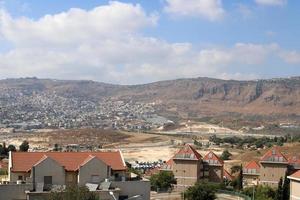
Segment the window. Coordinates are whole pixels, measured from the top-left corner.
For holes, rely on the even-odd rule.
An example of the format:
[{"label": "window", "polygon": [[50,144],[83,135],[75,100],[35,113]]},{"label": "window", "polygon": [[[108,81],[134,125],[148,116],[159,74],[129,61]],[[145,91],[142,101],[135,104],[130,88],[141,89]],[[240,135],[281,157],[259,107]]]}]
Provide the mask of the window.
[{"label": "window", "polygon": [[52,176],[44,176],[44,190],[50,190],[52,186]]},{"label": "window", "polygon": [[18,176],[18,180],[23,180],[23,176]]}]

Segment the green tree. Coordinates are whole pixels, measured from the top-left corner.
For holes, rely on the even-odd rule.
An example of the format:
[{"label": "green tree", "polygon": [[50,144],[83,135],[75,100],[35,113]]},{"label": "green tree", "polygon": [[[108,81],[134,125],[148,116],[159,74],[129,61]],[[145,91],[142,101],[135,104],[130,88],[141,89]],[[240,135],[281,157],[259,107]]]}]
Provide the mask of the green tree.
[{"label": "green tree", "polygon": [[241,164],[239,174],[237,178],[236,187],[237,190],[242,190],[243,188],[243,169]]},{"label": "green tree", "polygon": [[248,187],[243,190],[243,193],[248,196],[252,196],[253,194],[253,188],[254,190],[254,199],[257,200],[272,200],[276,199],[276,191],[270,187],[268,186],[264,186],[260,185],[254,188],[252,187]]},{"label": "green tree", "polygon": [[8,153],[10,151],[15,152],[16,151],[16,147],[14,145],[10,145],[7,147]]},{"label": "green tree", "polygon": [[228,150],[224,150],[220,158],[223,160],[229,160],[232,155]]},{"label": "green tree", "polygon": [[155,174],[150,177],[151,189],[154,190],[166,190],[171,189],[173,188],[173,184],[176,184],[177,182],[174,176],[173,172],[165,171],[161,171],[157,174]]},{"label": "green tree", "polygon": [[231,174],[233,174],[239,172],[241,170],[241,166],[239,165],[235,165],[231,167]]},{"label": "green tree", "polygon": [[29,148],[29,144],[28,141],[24,140],[26,141],[23,141],[21,145],[19,146],[19,150],[22,152],[27,152]]},{"label": "green tree", "polygon": [[188,188],[186,192],[184,192],[184,195],[187,200],[212,200],[216,199],[216,195],[215,195],[217,187],[216,186],[211,184],[198,182],[193,186]]},{"label": "green tree", "polygon": [[286,172],[283,184],[282,191],[282,199],[285,200],[289,200],[290,198],[290,181],[287,177],[288,173],[287,175],[287,172]]},{"label": "green tree", "polygon": [[283,181],[282,177],[281,177],[278,183],[278,187],[276,191],[276,200],[283,200]]},{"label": "green tree", "polygon": [[66,189],[61,191],[51,192],[49,199],[50,200],[99,200],[99,197],[97,197],[97,194],[93,192],[90,192],[88,188],[84,186],[82,187],[73,186],[71,187],[67,187]]}]

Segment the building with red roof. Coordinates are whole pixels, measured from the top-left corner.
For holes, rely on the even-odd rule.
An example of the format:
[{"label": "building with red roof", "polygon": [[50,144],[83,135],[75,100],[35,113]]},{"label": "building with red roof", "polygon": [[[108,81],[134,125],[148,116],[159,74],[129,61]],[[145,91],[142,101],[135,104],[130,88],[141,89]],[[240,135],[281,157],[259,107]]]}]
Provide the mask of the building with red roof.
[{"label": "building with red roof", "polygon": [[174,189],[181,191],[188,187],[194,185],[198,181],[207,179],[208,181],[217,182],[222,182],[224,174],[223,169],[224,163],[218,156],[212,152],[210,152],[203,158],[199,152],[192,146],[187,144],[177,151],[174,156],[163,165],[159,170],[168,171],[173,171],[174,175],[177,180],[177,184]]},{"label": "building with red roof", "polygon": [[[149,181],[139,180],[131,181],[121,151],[104,151],[102,152],[10,152],[8,169],[9,181],[12,183],[22,183],[32,184],[32,190],[25,195],[39,195],[42,193],[48,192],[53,188],[77,185],[80,186],[90,185],[95,191],[96,189],[103,200],[103,194],[104,194],[109,196],[109,192],[114,192],[118,195],[128,198],[135,195],[142,195],[147,199],[150,195],[150,185]],[[105,191],[102,189],[105,185]],[[114,188],[120,188],[117,190]]]},{"label": "building with red roof", "polygon": [[299,155],[295,155],[290,157],[287,157],[281,152],[279,147],[274,147],[268,151],[260,158],[259,162],[253,161],[249,162],[243,169],[243,175],[244,181],[243,179],[245,185],[258,185],[256,184],[267,185],[273,187],[277,187],[279,182],[280,178],[285,178],[286,174],[290,174],[300,169],[300,162]]},{"label": "building with red roof", "polygon": [[288,165],[289,165],[287,157],[284,155],[282,153],[278,147],[273,147],[273,148],[266,152],[262,157],[259,162],[261,167],[260,170],[260,178],[259,183],[263,185],[267,185],[273,187],[277,187],[279,181],[281,177],[284,178],[286,173],[288,169]]},{"label": "building with red roof", "polygon": [[290,179],[290,200],[299,200],[300,198],[300,170],[299,170],[295,172],[289,176],[288,175],[288,179]]},{"label": "building with red roof", "polygon": [[204,177],[210,182],[221,182],[223,181],[224,173],[224,164],[223,160],[218,157],[214,152],[211,151],[205,155],[203,159],[204,173]]},{"label": "building with red roof", "polygon": [[260,170],[260,164],[256,161],[250,161],[243,169],[243,180],[246,185],[257,185],[259,184]]}]

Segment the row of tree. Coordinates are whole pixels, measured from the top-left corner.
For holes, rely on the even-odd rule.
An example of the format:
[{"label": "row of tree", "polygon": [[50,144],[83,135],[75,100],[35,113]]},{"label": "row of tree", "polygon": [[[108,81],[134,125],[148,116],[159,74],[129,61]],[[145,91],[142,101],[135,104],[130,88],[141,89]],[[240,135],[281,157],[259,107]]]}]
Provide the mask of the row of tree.
[{"label": "row of tree", "polygon": [[[15,146],[11,144],[7,146],[6,147],[6,143],[2,143],[4,144],[0,144],[0,157],[6,157],[8,156],[8,152],[10,151],[15,152],[13,151],[17,151],[17,150]],[[29,148],[29,142],[25,140],[26,141],[23,141],[21,145],[19,147],[19,151],[23,152],[27,152]]]}]

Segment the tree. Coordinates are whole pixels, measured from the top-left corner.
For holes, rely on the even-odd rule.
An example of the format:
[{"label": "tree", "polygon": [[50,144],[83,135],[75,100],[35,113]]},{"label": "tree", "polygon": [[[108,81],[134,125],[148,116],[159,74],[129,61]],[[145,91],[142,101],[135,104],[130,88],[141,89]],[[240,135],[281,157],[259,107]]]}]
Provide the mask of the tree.
[{"label": "tree", "polygon": [[19,146],[19,150],[22,152],[27,152],[29,148],[29,144],[28,141],[24,140],[26,141],[23,141],[21,145]]},{"label": "tree", "polygon": [[217,187],[214,185],[206,183],[202,183],[198,182],[193,186],[188,188],[186,192],[184,192],[184,196],[185,196],[187,200],[212,200],[216,199],[216,195],[215,195]]},{"label": "tree", "polygon": [[8,153],[10,151],[15,152],[16,151],[16,147],[14,145],[10,145],[7,147]]},{"label": "tree", "polygon": [[50,200],[99,200],[99,197],[97,197],[97,194],[93,192],[90,192],[88,188],[84,186],[83,187],[71,186],[72,187],[67,187],[66,189],[61,191],[51,192],[49,199]]},{"label": "tree", "polygon": [[268,186],[264,186],[260,185],[254,188],[252,187],[248,187],[244,189],[242,193],[248,196],[252,196],[253,194],[253,190],[255,190],[254,195],[254,199],[257,200],[272,200],[276,199],[276,194],[275,190]]},{"label": "tree", "polygon": [[240,165],[235,165],[231,167],[231,174],[235,174],[235,173],[240,171],[241,170],[240,166],[241,167]]},{"label": "tree", "polygon": [[240,168],[239,177],[238,175],[237,184],[237,188],[238,190],[242,190],[243,188],[243,169],[241,164]]},{"label": "tree", "polygon": [[282,188],[282,199],[285,200],[289,200],[290,198],[290,181],[287,177],[287,173],[286,171],[285,176]]},{"label": "tree", "polygon": [[174,176],[173,172],[165,171],[161,171],[157,174],[155,174],[150,177],[151,189],[154,190],[160,190],[158,189],[166,190],[171,189],[173,188],[173,184],[176,184],[177,182]]},{"label": "tree", "polygon": [[53,151],[59,151],[59,146],[56,142],[56,144],[54,144],[54,147]]},{"label": "tree", "polygon": [[278,183],[278,187],[276,191],[276,200],[283,200],[283,181],[282,177],[281,177]]},{"label": "tree", "polygon": [[223,160],[229,160],[232,155],[228,150],[224,150],[220,158]]}]

